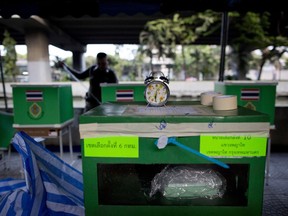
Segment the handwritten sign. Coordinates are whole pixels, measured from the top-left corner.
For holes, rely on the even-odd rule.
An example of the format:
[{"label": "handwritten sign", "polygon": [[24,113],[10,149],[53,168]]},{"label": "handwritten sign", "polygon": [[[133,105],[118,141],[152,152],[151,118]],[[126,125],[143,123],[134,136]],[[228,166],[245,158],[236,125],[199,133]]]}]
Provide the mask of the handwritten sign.
[{"label": "handwritten sign", "polygon": [[267,138],[265,137],[240,136],[234,135],[236,136],[230,135],[224,136],[214,135],[200,135],[200,152],[208,156],[215,157],[249,157],[262,156],[266,156],[266,152]]},{"label": "handwritten sign", "polygon": [[108,136],[108,137],[86,138],[84,140],[84,156],[87,157],[111,157],[132,158],[138,158],[139,156],[139,140],[137,136]]}]

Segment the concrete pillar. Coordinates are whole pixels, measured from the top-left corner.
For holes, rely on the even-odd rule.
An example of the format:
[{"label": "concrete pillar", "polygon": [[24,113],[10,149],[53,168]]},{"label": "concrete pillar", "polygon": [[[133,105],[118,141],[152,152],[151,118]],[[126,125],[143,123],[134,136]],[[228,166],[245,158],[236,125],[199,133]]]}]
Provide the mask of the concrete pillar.
[{"label": "concrete pillar", "polygon": [[75,70],[82,71],[86,69],[86,65],[84,55],[84,53],[82,52],[73,51],[73,67]]},{"label": "concrete pillar", "polygon": [[34,30],[32,31],[27,31],[26,34],[27,55],[28,65],[29,78],[29,82],[34,83],[43,83],[50,82],[52,81],[51,68],[49,62],[49,41],[48,37],[46,33],[40,30]]}]

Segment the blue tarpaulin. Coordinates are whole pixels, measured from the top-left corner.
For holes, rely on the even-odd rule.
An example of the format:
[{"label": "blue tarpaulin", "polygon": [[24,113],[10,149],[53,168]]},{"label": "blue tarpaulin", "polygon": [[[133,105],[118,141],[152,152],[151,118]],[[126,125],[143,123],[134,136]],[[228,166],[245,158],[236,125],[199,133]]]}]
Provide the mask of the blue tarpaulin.
[{"label": "blue tarpaulin", "polygon": [[48,215],[50,216],[59,215],[63,216],[68,215],[84,215],[83,184],[83,178],[82,173],[66,163],[54,154],[45,148],[24,132],[17,132],[13,139],[13,145],[21,156],[23,165],[25,179],[13,179],[11,178],[0,180],[0,215],[11,216],[15,215],[24,216]]}]

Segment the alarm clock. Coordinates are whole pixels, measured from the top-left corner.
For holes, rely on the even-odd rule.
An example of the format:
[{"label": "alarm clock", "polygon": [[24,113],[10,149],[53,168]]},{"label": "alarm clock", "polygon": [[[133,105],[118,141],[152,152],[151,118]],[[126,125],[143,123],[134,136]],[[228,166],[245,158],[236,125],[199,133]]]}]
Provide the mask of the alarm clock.
[{"label": "alarm clock", "polygon": [[164,106],[168,100],[170,93],[169,86],[168,88],[169,81],[167,77],[165,77],[163,73],[159,71],[155,72],[151,72],[144,82],[146,86],[145,88],[144,95],[145,99],[148,104],[148,105],[156,107]]}]

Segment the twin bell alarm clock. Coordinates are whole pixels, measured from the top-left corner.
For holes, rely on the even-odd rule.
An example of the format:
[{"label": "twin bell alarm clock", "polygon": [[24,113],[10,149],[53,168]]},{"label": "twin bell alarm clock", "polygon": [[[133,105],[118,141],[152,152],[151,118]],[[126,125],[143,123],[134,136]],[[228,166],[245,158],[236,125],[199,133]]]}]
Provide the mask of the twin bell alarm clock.
[{"label": "twin bell alarm clock", "polygon": [[155,71],[157,72],[151,72],[144,82],[146,86],[145,88],[144,95],[145,99],[149,106],[158,107],[164,106],[168,100],[170,93],[169,86],[168,88],[169,81],[167,77],[165,77],[163,73],[159,71]]}]

